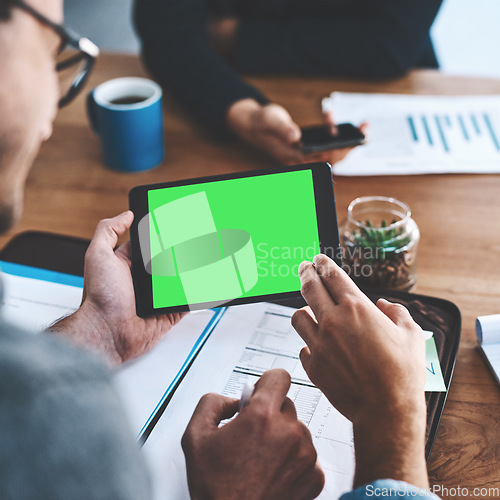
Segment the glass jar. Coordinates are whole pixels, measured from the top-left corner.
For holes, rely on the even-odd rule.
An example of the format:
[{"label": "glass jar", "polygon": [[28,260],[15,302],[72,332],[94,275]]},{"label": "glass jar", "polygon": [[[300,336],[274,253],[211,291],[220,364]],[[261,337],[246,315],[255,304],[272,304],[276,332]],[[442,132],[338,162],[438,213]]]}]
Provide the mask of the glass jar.
[{"label": "glass jar", "polygon": [[420,237],[420,233],[417,225],[411,217],[411,211],[406,204],[393,198],[378,196],[369,196],[355,199],[349,204],[347,217],[340,226],[340,236],[342,248],[343,266],[350,276],[361,286],[366,286],[398,290],[408,290],[413,287],[416,281],[417,248]]}]

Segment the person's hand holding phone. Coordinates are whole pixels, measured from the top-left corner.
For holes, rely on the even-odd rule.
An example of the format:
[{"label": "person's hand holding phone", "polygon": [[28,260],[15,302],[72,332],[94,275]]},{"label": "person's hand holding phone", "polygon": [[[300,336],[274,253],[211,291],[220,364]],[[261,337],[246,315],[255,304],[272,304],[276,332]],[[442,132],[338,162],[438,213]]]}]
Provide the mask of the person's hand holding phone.
[{"label": "person's hand holding phone", "polygon": [[303,262],[299,269],[301,292],[309,307],[299,310],[293,315],[292,324],[307,345],[300,353],[302,364],[311,381],[322,390],[333,405],[353,423],[356,453],[356,472],[355,485],[359,486],[377,479],[390,478],[408,482],[422,488],[428,487],[425,458],[426,405],[425,400],[425,342],[423,332],[403,306],[382,300],[375,305],[358,288],[342,269],[325,255],[317,255],[312,262]]},{"label": "person's hand holding phone", "polygon": [[263,374],[257,383],[249,402],[233,420],[219,428],[220,421],[230,418],[238,411],[239,401],[215,394],[206,395],[200,401],[181,441],[186,460],[189,490],[192,499],[245,500],[303,500],[312,499],[319,495],[324,485],[324,475],[318,463],[310,432],[304,424],[298,420],[293,402],[286,397],[291,382],[289,374],[283,370],[272,370]]},{"label": "person's hand holding phone", "polygon": [[229,129],[244,141],[274,158],[284,165],[291,165],[303,163],[300,145],[301,131],[298,125],[294,122],[286,109],[280,105],[274,104],[263,105],[252,99],[243,99],[233,104],[229,109],[227,115],[227,121]]},{"label": "person's hand holding phone", "polygon": [[[302,131],[285,108],[275,103],[263,105],[252,99],[244,99],[234,103],[229,109],[226,116],[227,124],[230,130],[244,141],[274,158],[284,165],[291,165],[316,162],[327,162],[331,164],[341,160],[351,151],[353,147],[308,153],[304,153],[302,141]],[[338,133],[333,120],[333,115],[325,113],[325,122],[333,134]],[[360,129],[366,135],[367,124],[362,124]]]}]

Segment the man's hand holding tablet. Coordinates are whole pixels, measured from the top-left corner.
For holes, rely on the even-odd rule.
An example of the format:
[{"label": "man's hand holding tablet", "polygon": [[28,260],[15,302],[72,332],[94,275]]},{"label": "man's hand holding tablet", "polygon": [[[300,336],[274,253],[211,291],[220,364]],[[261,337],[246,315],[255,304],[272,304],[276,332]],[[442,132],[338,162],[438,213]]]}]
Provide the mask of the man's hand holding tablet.
[{"label": "man's hand holding tablet", "polygon": [[84,285],[83,299],[80,307],[75,313],[56,322],[50,329],[78,344],[105,356],[111,364],[117,365],[138,357],[150,350],[156,345],[170,328],[180,321],[182,314],[176,313],[142,319],[137,316],[130,267],[130,243],[126,242],[117,248],[118,239],[126,233],[132,223],[133,214],[129,210],[113,218],[100,221],[85,256]]}]

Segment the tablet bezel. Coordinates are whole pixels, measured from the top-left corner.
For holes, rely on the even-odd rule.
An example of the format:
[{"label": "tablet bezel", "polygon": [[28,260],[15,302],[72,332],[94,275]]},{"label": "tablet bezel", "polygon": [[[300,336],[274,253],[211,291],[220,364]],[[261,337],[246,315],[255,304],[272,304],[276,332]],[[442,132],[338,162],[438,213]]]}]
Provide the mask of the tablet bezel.
[{"label": "tablet bezel", "polygon": [[[134,215],[134,220],[130,230],[132,274],[136,303],[137,314],[142,317],[217,307],[221,305],[220,301],[157,308],[153,308],[152,276],[145,271],[139,244],[138,224],[141,219],[148,214],[148,191],[152,190],[226,180],[305,170],[312,172],[320,248],[321,253],[324,253],[341,265],[341,255],[331,166],[327,163],[312,163],[287,167],[258,170],[174,181],[162,183],[138,186],[132,189],[129,194],[129,206]],[[223,306],[229,306],[259,302],[292,299],[300,297],[300,290],[294,291],[239,298],[224,302]]]}]

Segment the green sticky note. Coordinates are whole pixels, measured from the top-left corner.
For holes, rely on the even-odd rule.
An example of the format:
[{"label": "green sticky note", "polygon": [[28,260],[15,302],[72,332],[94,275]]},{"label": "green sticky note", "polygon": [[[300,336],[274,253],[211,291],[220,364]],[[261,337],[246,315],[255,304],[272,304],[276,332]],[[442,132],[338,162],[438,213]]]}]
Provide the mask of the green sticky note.
[{"label": "green sticky note", "polygon": [[425,391],[430,392],[446,392],[446,388],[443,377],[440,364],[437,350],[433,333],[429,331],[423,331],[426,339],[426,380]]}]

